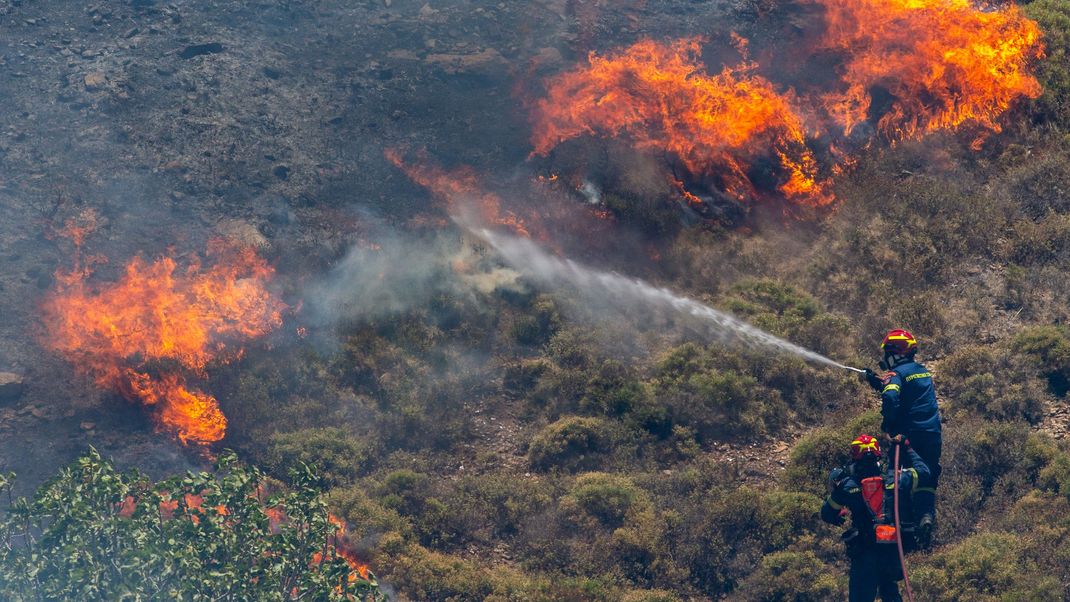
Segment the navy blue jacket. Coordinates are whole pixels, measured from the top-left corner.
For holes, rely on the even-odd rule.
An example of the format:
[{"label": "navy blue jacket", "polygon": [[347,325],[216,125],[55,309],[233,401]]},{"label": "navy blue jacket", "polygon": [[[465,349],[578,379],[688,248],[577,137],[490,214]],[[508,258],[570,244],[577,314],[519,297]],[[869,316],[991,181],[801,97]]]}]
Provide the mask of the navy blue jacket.
[{"label": "navy blue jacket", "polygon": [[912,361],[898,365],[882,377],[883,387],[881,391],[883,424],[881,428],[890,435],[907,434],[918,431],[941,433],[941,420],[932,376],[924,366]]},{"label": "navy blue jacket", "polygon": [[[820,514],[823,521],[836,525],[841,525],[846,521],[840,514],[841,509],[846,508],[850,511],[853,527],[857,528],[865,543],[873,543],[876,522],[861,492],[861,478],[849,474],[836,484],[822,506]],[[903,522],[910,522],[912,517],[912,497],[919,488],[931,487],[931,472],[924,460],[912,448],[904,447],[902,451],[909,459],[910,468],[903,468],[900,472],[899,490],[900,500],[900,517]],[[894,475],[894,469],[888,469],[883,476],[885,492],[883,502],[885,517],[884,524],[892,524]]]}]

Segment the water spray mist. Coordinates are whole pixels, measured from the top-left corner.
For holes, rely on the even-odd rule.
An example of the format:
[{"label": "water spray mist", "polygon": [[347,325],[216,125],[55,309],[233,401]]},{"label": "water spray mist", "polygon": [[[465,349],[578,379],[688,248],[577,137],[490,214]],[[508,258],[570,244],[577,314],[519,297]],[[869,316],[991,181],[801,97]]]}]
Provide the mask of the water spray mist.
[{"label": "water spray mist", "polygon": [[567,259],[558,258],[548,253],[530,240],[506,235],[483,228],[471,228],[472,232],[489,243],[507,262],[520,271],[550,286],[568,285],[617,305],[638,305],[650,308],[667,310],[675,314],[695,318],[706,327],[708,334],[720,341],[735,341],[744,345],[794,354],[809,361],[859,373],[865,370],[844,365],[822,355],[770,334],[731,315],[689,298],[678,295],[664,288],[659,288],[641,280],[591,268]]}]

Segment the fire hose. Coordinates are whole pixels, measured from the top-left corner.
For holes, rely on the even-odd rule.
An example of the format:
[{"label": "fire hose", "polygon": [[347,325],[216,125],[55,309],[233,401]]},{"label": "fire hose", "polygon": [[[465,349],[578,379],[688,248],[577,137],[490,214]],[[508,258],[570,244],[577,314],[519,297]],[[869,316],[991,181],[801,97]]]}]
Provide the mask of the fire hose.
[{"label": "fire hose", "polygon": [[894,497],[893,506],[894,517],[899,558],[903,574],[907,598],[910,602],[914,602],[914,599],[907,571],[907,567],[902,540],[902,531],[900,526],[899,503],[900,459],[900,452],[902,441],[898,441],[895,445],[894,462],[894,474],[893,493]]}]

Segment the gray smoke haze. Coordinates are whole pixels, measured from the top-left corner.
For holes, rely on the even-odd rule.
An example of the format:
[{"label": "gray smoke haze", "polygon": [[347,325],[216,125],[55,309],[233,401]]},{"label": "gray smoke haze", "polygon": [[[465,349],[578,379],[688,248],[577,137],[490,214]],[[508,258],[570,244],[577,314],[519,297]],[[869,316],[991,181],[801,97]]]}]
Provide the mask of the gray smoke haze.
[{"label": "gray smoke haze", "polygon": [[379,318],[426,306],[433,296],[444,293],[475,298],[502,288],[517,288],[519,274],[510,269],[494,265],[473,246],[474,240],[461,236],[458,232],[442,231],[424,237],[383,228],[377,229],[376,243],[356,245],[325,275],[308,288],[306,295],[307,318],[314,324],[327,325],[348,321]]},{"label": "gray smoke haze", "polygon": [[699,333],[704,339],[736,344],[747,347],[797,355],[809,361],[849,370],[857,370],[761,330],[731,315],[689,298],[681,296],[638,279],[629,278],[616,273],[601,271],[550,254],[528,239],[517,238],[481,228],[474,228],[473,232],[491,245],[505,261],[536,281],[551,288],[567,289],[587,304],[612,308],[619,315],[627,316],[636,324],[643,324],[646,328],[679,320],[678,325]]}]

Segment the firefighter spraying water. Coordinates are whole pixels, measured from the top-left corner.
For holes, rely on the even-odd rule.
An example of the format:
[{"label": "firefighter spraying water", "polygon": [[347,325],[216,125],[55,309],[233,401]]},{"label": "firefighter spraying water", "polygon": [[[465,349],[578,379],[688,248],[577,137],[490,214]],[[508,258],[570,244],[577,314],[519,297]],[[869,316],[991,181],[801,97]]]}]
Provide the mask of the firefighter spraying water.
[{"label": "firefighter spraying water", "polygon": [[918,453],[925,461],[932,473],[931,484],[916,490],[916,518],[919,529],[918,537],[921,547],[928,547],[935,524],[935,492],[941,471],[942,425],[932,374],[921,364],[916,361],[917,341],[911,333],[902,329],[888,331],[881,344],[883,358],[880,363],[883,375],[867,369],[864,374],[866,381],[881,395],[882,431],[891,436],[901,435],[910,439]]}]

